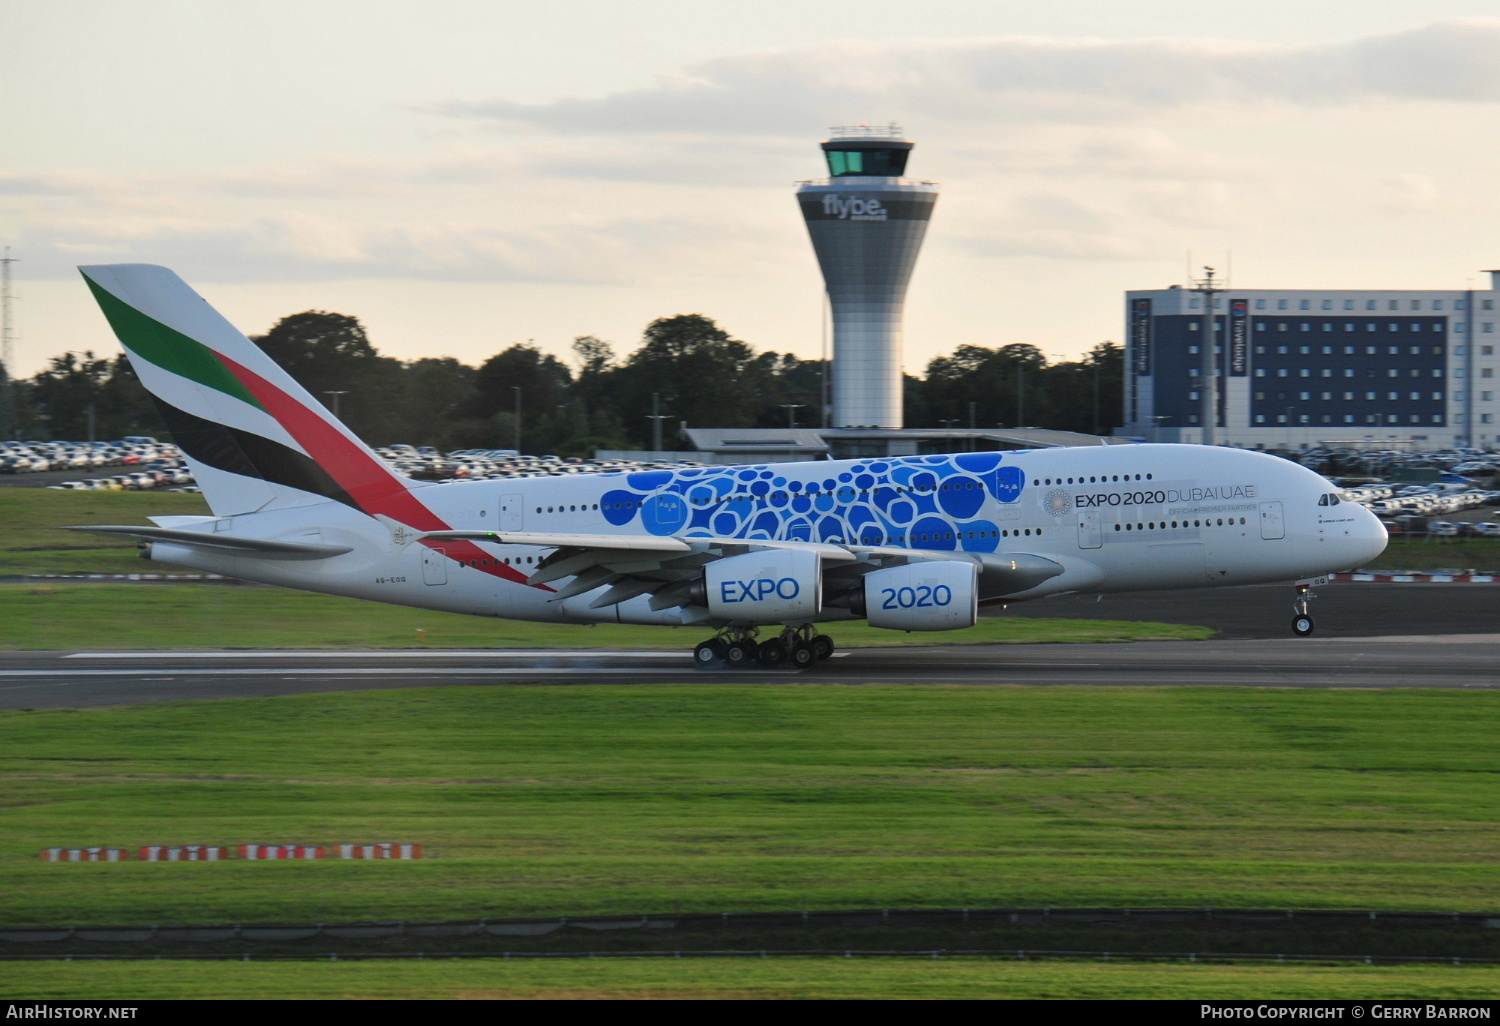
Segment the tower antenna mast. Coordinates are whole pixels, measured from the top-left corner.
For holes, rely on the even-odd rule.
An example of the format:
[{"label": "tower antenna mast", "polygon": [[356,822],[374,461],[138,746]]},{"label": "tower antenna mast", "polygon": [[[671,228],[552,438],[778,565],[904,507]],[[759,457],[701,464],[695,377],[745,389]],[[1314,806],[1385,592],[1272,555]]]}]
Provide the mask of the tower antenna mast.
[{"label": "tower antenna mast", "polygon": [[1194,280],[1192,291],[1203,296],[1203,320],[1200,335],[1200,352],[1201,358],[1200,385],[1202,445],[1215,445],[1215,431],[1218,419],[1218,372],[1216,356],[1216,326],[1215,297],[1225,290],[1223,281],[1217,279],[1215,268],[1205,266],[1203,278]]}]

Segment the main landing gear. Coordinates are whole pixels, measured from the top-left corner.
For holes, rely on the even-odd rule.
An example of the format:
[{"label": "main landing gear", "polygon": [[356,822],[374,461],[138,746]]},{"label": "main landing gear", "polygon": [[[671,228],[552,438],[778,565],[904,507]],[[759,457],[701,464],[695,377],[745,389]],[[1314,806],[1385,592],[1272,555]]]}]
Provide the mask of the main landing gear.
[{"label": "main landing gear", "polygon": [[788,626],[776,637],[757,642],[758,627],[725,627],[712,639],[700,643],[694,650],[694,664],[701,669],[747,669],[756,665],[766,668],[776,668],[787,664],[798,669],[806,669],[831,656],[835,648],[833,640],[826,635],[814,633],[811,625]]},{"label": "main landing gear", "polygon": [[1295,613],[1292,623],[1292,630],[1297,636],[1304,637],[1311,635],[1314,631],[1315,623],[1309,612],[1309,602],[1317,596],[1310,590],[1311,585],[1298,583],[1295,587],[1294,609]]}]

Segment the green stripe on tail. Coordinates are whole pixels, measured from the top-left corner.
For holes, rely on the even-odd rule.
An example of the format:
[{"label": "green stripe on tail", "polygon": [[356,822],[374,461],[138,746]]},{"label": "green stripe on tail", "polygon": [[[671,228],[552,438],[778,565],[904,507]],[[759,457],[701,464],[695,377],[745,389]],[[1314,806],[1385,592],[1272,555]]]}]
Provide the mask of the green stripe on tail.
[{"label": "green stripe on tail", "polygon": [[85,279],[115,333],[123,345],[133,353],[164,369],[264,410],[263,406],[232,374],[209,348],[138,311],[99,286],[85,275]]}]

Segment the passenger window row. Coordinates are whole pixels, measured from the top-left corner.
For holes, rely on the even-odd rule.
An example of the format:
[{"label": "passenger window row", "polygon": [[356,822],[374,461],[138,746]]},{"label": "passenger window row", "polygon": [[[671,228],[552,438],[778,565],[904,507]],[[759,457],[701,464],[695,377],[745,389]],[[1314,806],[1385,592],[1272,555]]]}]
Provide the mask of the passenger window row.
[{"label": "passenger window row", "polygon": [[[1180,528],[1197,527],[1226,526],[1225,518],[1209,519],[1191,521],[1147,522],[1139,524],[1127,523],[1122,525],[1117,522],[1114,526],[1115,531],[1136,531],[1176,529]],[[1244,525],[1248,521],[1243,517],[1236,518],[1230,517],[1227,522],[1230,527],[1236,524]]]}]

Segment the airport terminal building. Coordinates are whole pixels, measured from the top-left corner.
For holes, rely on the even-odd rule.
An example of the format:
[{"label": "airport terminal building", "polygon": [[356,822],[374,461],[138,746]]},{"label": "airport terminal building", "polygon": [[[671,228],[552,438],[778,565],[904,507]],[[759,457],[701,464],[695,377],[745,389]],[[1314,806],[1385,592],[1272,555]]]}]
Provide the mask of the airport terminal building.
[{"label": "airport terminal building", "polygon": [[[1490,271],[1488,290],[1279,290],[1227,289],[1213,296],[1214,381],[1218,399],[1214,443],[1246,447],[1309,447],[1332,442],[1365,446],[1406,445],[1427,449],[1469,445],[1483,448],[1500,444],[1500,385],[1495,348],[1500,339],[1500,271]],[[1128,291],[1125,304],[1125,434],[1157,441],[1202,442],[1203,383],[1207,380],[1202,342],[1210,332],[1204,293],[1178,285],[1164,289]]]}]

